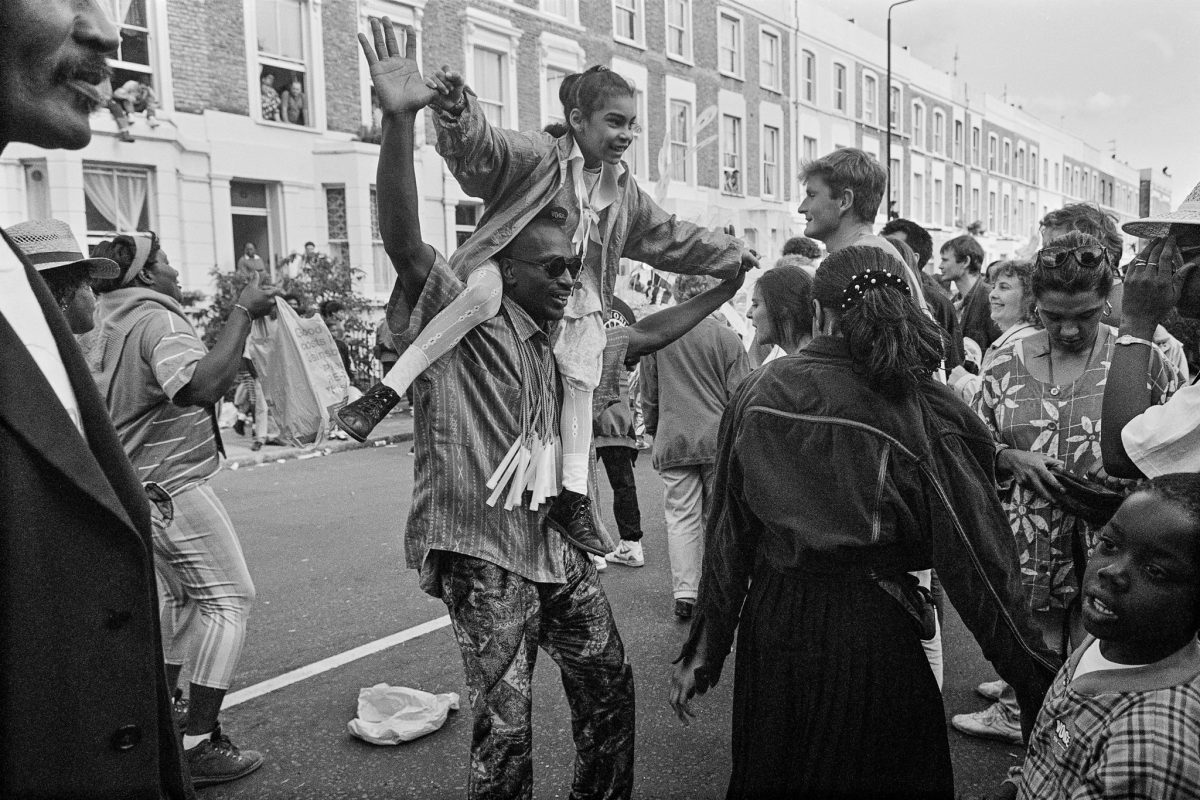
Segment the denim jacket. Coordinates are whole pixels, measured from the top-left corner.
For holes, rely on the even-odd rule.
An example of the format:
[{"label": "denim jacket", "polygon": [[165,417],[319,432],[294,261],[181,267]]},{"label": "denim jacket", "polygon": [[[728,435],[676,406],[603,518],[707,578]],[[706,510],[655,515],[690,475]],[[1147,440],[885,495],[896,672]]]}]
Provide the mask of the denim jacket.
[{"label": "denim jacket", "polygon": [[706,662],[698,684],[715,683],[730,649],[747,588],[756,568],[806,574],[892,576],[916,569],[936,568],[951,601],[1000,675],[1014,687],[1031,724],[1059,663],[1032,627],[1024,602],[1014,541],[994,487],[994,449],[988,432],[975,414],[943,385],[930,381],[912,395],[895,400],[880,394],[860,375],[842,339],[819,337],[796,357],[773,361],[751,374],[735,394],[722,419],[715,474],[716,493],[708,522],[705,559],[694,623],[682,656],[693,655],[701,630],[707,634]]}]

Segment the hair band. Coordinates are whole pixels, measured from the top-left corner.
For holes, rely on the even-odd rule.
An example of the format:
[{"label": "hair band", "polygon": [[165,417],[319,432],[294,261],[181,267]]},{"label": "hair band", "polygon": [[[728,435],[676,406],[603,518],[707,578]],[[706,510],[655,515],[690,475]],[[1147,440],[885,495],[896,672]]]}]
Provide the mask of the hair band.
[{"label": "hair band", "polygon": [[150,235],[143,233],[128,234],[135,244],[135,252],[131,263],[122,277],[121,286],[128,285],[146,264],[153,246],[153,239]]},{"label": "hair band", "polygon": [[884,270],[871,270],[853,275],[842,292],[841,310],[845,311],[857,305],[867,291],[886,288],[893,288],[899,290],[907,295],[911,295],[911,290],[907,282],[903,277]]}]

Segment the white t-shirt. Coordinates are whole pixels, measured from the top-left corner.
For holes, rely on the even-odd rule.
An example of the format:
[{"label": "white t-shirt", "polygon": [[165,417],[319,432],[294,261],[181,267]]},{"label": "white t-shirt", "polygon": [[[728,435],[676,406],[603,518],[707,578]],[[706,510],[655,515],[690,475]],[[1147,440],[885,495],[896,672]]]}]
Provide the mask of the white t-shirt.
[{"label": "white t-shirt", "polygon": [[1200,385],[1194,384],[1181,388],[1164,404],[1151,406],[1128,423],[1121,432],[1122,442],[1131,461],[1149,478],[1176,472],[1200,472]]},{"label": "white t-shirt", "polygon": [[[5,245],[0,245],[0,312],[23,342],[80,433],[83,429],[78,403],[54,339],[19,258]],[[12,391],[20,387],[5,387]]]},{"label": "white t-shirt", "polygon": [[1080,658],[1072,677],[1072,681],[1094,671],[1129,669],[1146,665],[1140,664],[1123,664],[1111,661],[1104,657],[1100,648],[1100,640],[1095,639]]}]

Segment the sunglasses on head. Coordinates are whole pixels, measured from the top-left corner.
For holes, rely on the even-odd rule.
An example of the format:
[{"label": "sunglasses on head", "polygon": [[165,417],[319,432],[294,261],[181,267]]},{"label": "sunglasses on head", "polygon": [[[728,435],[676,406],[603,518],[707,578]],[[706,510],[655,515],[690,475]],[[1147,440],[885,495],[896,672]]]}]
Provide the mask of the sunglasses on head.
[{"label": "sunglasses on head", "polygon": [[1064,267],[1069,259],[1073,258],[1083,268],[1096,268],[1107,264],[1109,259],[1108,251],[1104,247],[1096,245],[1082,245],[1074,247],[1058,247],[1052,246],[1044,248],[1038,251],[1037,258],[1038,265],[1048,269],[1056,269]]},{"label": "sunglasses on head", "polygon": [[550,278],[558,278],[565,272],[569,272],[573,278],[578,276],[582,265],[582,259],[578,256],[565,257],[561,256],[556,256],[545,262],[536,262],[507,256],[507,260],[519,263],[542,268]]}]

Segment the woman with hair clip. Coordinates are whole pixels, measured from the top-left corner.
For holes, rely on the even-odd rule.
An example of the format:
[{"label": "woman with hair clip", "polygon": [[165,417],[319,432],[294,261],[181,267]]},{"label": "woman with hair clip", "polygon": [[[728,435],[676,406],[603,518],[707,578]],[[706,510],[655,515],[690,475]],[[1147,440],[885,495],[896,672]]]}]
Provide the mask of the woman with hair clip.
[{"label": "woman with hair clip", "polygon": [[[535,466],[538,475],[558,469],[552,455],[561,444],[562,492],[551,502],[547,522],[576,545],[600,557],[610,549],[593,527],[588,492],[593,394],[601,385],[601,363],[605,341],[603,318],[611,303],[621,256],[669,271],[730,277],[744,266],[757,266],[757,260],[731,235],[702,229],[664,212],[640,189],[621,159],[639,131],[635,88],[621,76],[600,65],[564,78],[559,93],[566,124],[557,137],[541,131],[520,133],[491,126],[479,101],[466,88],[461,75],[445,67],[423,79],[411,57],[371,67],[374,77],[396,69],[429,88],[440,153],[466,193],[483,199],[486,208],[475,232],[451,257],[451,265],[468,287],[406,347],[385,380],[336,414],[340,427],[361,442],[396,403],[415,378],[474,327],[499,312],[501,297],[500,263],[510,238],[538,214],[549,215],[571,233],[576,256],[566,265],[577,278],[572,294],[563,300],[566,315],[555,346],[555,357],[564,388],[558,439],[532,448],[545,454]],[[527,471],[509,465],[530,463],[527,448],[516,442],[489,482],[500,488]],[[396,37],[390,19],[370,20],[377,47]],[[601,401],[615,398],[617,385],[603,385]]]},{"label": "woman with hair clip", "polygon": [[731,776],[727,797],[951,798],[954,792],[942,700],[921,643],[935,630],[928,595],[909,572],[937,567],[951,598],[997,668],[1019,686],[1024,701],[1036,708],[1056,666],[1038,647],[1028,623],[1006,611],[1020,605],[1015,553],[991,482],[992,448],[981,422],[932,377],[942,358],[942,333],[911,299],[901,263],[877,247],[852,246],[828,256],[813,280],[814,339],[796,355],[763,365],[742,383],[722,419],[705,557],[694,621],[672,678],[672,704],[684,725],[693,715],[689,699],[716,683],[737,631]]}]

